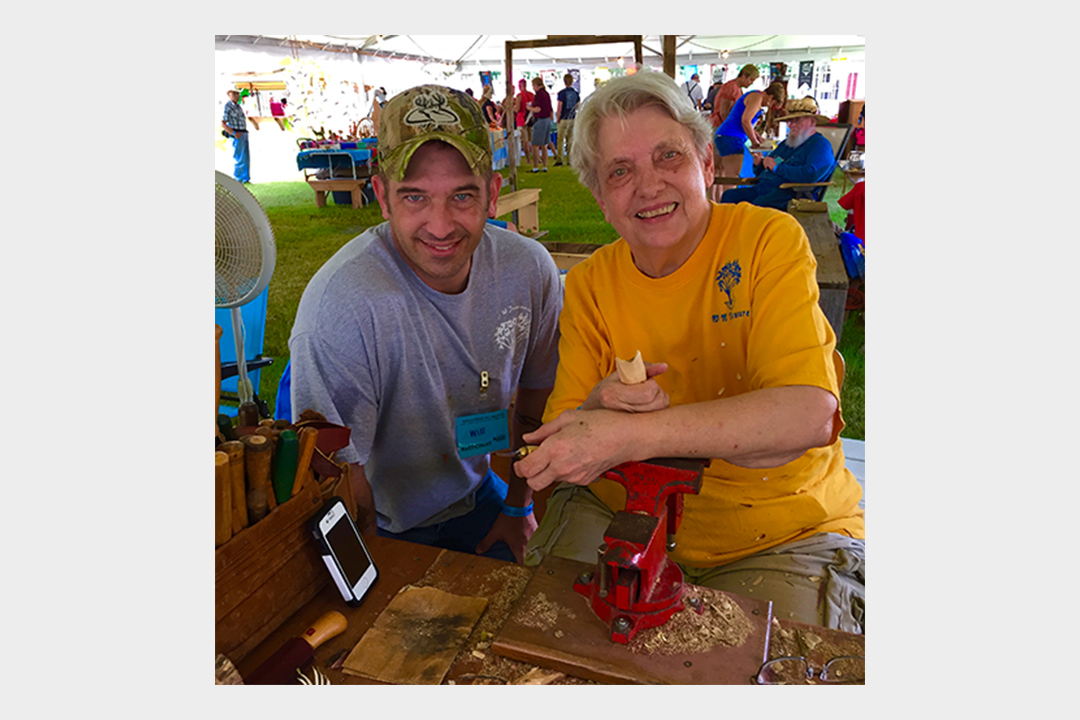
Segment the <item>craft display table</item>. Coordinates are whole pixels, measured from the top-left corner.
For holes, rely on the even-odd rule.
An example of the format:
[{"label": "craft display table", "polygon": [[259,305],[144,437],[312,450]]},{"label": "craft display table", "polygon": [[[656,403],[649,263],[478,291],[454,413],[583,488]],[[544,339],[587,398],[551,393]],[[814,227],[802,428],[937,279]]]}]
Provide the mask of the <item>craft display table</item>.
[{"label": "craft display table", "polygon": [[[345,673],[339,666],[401,590],[408,586],[429,587],[460,596],[487,598],[486,607],[440,681],[444,684],[500,684],[538,678],[559,684],[626,683],[750,684],[750,676],[768,655],[770,635],[789,642],[800,633],[812,632],[820,639],[862,652],[863,637],[769,618],[769,603],[730,594],[726,597],[744,610],[751,629],[741,646],[685,655],[634,653],[609,641],[599,620],[590,614],[586,600],[563,587],[582,564],[555,559],[531,568],[482,557],[373,536],[364,538],[379,570],[379,578],[358,609],[346,606],[331,583],[236,664],[241,676],[249,674],[289,639],[296,637],[324,613],[335,610],[347,617],[348,629],[315,650],[314,666],[334,684],[380,684],[377,680]],[[399,667],[400,672],[414,671],[417,685],[430,675],[422,656],[416,657],[416,668]],[[686,585],[687,593],[720,593]],[[518,657],[541,657],[543,662],[528,662]]]}]

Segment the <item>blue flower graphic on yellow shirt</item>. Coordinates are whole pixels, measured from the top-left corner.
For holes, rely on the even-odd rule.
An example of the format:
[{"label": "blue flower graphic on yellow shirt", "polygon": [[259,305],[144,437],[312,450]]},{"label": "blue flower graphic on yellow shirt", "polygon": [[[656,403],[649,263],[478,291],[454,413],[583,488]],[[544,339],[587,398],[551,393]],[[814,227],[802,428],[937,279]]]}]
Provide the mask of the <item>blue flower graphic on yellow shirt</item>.
[{"label": "blue flower graphic on yellow shirt", "polygon": [[734,301],[732,298],[731,293],[734,288],[741,280],[741,269],[738,260],[734,260],[723,266],[716,276],[716,280],[720,290],[726,294],[728,298],[725,304],[730,311],[733,307]]}]

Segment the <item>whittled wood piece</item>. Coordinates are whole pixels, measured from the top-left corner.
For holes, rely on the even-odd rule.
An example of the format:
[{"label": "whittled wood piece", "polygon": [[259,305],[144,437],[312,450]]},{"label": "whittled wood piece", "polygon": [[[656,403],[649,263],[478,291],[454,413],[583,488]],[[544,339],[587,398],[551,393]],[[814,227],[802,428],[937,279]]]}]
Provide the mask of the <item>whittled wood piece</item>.
[{"label": "whittled wood piece", "polygon": [[216,655],[215,666],[215,685],[244,685],[242,677],[233,664],[227,657],[220,653]]},{"label": "whittled wood piece", "polygon": [[633,359],[625,361],[620,358],[616,357],[616,368],[622,383],[630,385],[637,384],[643,382],[648,378],[643,360],[639,349]]}]

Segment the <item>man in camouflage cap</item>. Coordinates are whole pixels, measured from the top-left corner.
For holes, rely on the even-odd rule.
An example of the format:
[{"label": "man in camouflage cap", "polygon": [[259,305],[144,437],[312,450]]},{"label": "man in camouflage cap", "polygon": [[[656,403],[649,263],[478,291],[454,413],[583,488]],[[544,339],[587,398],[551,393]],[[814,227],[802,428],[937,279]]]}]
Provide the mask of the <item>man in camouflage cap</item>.
[{"label": "man in camouflage cap", "polygon": [[302,297],[290,341],[292,406],[297,414],[308,407],[351,429],[350,443],[337,457],[351,463],[360,526],[386,536],[519,562],[535,526],[529,487],[516,475],[501,479],[490,470],[490,453],[521,446],[521,434],[536,428],[555,377],[561,296],[560,274],[542,245],[485,222],[494,215],[502,178],[492,170],[491,137],[478,103],[463,93],[433,84],[398,93],[382,109],[378,135],[378,171],[372,182],[385,221],[348,242],[313,277]]}]

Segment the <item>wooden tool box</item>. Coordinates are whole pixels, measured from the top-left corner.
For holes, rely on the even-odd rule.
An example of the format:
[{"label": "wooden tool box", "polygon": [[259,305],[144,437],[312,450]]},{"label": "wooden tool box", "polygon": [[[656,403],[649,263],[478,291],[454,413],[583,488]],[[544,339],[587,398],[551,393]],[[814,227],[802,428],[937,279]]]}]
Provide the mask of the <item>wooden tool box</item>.
[{"label": "wooden tool box", "polygon": [[295,612],[318,594],[331,581],[308,525],[327,499],[335,495],[342,498],[351,516],[355,518],[356,508],[347,463],[335,464],[341,474],[309,479],[298,494],[278,506],[263,519],[239,532],[215,551],[215,650],[237,664]]}]

